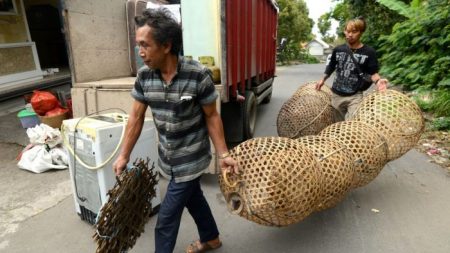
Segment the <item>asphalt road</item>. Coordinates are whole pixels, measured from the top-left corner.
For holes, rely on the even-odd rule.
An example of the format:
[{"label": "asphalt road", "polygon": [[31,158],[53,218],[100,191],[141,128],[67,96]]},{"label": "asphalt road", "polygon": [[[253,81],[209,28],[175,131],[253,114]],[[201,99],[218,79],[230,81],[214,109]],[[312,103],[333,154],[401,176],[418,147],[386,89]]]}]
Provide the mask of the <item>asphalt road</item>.
[{"label": "asphalt road", "polygon": [[[442,168],[429,162],[427,156],[412,150],[400,158],[387,164],[378,177],[366,186],[352,190],[342,202],[334,208],[312,214],[300,223],[281,228],[265,227],[251,222],[228,212],[214,175],[207,175],[202,178],[203,189],[217,221],[223,242],[223,247],[215,252],[244,252],[281,252],[292,253],[296,252],[327,253],[345,252],[370,253],[446,253],[450,252],[450,175]],[[14,160],[21,147],[14,143],[14,138],[9,134],[6,142],[3,136],[0,145],[0,210],[0,252],[15,253],[50,253],[63,252],[68,253],[95,252],[96,246],[92,239],[94,229],[76,215],[72,198],[68,171],[56,171],[36,175],[18,169]],[[301,84],[321,78],[325,66],[319,65],[301,65],[278,68],[271,104],[259,106],[256,132],[256,136],[276,136],[276,117],[281,106]],[[184,252],[185,246],[197,238],[196,228],[189,214],[183,215],[175,252]],[[153,229],[157,219],[152,217],[131,253],[154,252]],[[7,122],[2,117],[1,128],[13,132],[15,122],[11,119]],[[161,180],[160,188],[165,189],[166,181]]]}]

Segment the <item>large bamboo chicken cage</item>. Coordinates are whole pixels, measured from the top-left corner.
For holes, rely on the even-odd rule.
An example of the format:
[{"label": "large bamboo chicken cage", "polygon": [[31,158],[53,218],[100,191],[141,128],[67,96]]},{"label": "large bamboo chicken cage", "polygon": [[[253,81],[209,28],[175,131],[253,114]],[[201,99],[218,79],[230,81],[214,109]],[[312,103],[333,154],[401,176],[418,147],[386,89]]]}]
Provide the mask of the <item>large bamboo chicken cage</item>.
[{"label": "large bamboo chicken cage", "polygon": [[255,138],[242,143],[230,151],[231,156],[237,160],[240,170],[240,175],[232,174],[228,176],[224,174],[219,177],[220,187],[231,211],[249,220],[260,224],[272,226],[284,226],[301,221],[316,209],[317,203],[321,195],[322,179],[318,165],[311,151],[295,140],[279,137],[268,137],[266,138]]},{"label": "large bamboo chicken cage", "polygon": [[349,119],[352,120],[364,122],[374,127],[375,131],[382,135],[387,142],[388,146],[388,160],[393,160],[400,157],[416,145],[424,129],[424,119],[419,107],[409,98],[405,95],[397,91],[391,90],[387,90],[382,92],[375,92],[364,98],[355,112]]},{"label": "large bamboo chicken cage", "polygon": [[382,136],[378,134],[375,130],[368,125],[364,123],[356,121],[343,121],[331,125],[323,130],[319,135],[333,139],[344,145],[352,152],[354,160],[355,176],[353,179],[353,187],[358,187],[366,185],[376,177],[383,168],[387,160],[387,147],[386,142]]},{"label": "large bamboo chicken cage", "polygon": [[328,87],[323,87],[321,91],[316,91],[314,83],[308,83],[298,89],[290,99],[283,104],[278,114],[277,121],[277,129],[279,137],[297,138],[308,135],[314,135],[319,133],[323,129],[334,122],[333,111],[334,111],[331,105],[331,92]]},{"label": "large bamboo chicken cage", "polygon": [[319,211],[333,207],[340,202],[351,188],[355,174],[354,167],[354,158],[352,152],[344,145],[330,138],[319,136],[305,136],[296,140],[298,141],[313,152],[318,162],[323,180],[321,193],[316,210]]}]

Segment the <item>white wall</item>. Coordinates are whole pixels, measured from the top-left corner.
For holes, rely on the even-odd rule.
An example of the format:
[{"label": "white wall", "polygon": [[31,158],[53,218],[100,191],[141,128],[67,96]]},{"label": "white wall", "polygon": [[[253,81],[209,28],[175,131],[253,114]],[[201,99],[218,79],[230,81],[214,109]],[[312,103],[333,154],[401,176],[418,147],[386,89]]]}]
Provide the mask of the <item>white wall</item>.
[{"label": "white wall", "polygon": [[323,46],[319,43],[315,41],[312,41],[308,46],[309,53],[314,56],[322,56],[324,54],[324,50]]}]

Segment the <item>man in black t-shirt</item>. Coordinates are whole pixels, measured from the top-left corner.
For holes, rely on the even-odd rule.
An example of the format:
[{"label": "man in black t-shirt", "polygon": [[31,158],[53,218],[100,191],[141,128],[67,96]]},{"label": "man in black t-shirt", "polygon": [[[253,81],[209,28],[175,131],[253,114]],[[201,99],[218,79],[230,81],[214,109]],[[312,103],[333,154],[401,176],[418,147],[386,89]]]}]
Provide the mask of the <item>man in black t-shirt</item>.
[{"label": "man in black t-shirt", "polygon": [[[351,20],[346,23],[344,32],[346,37],[347,43],[336,47],[333,51],[331,57],[327,60],[327,64],[324,77],[316,83],[316,89],[319,91],[324,84],[326,79],[336,70],[336,75],[331,89],[333,93],[331,101],[332,105],[337,111],[337,120],[343,120],[349,117],[356,109],[363,97],[363,89],[360,84],[359,71],[366,74],[370,75],[371,79],[377,86],[378,90],[386,90],[388,81],[380,77],[378,73],[379,68],[375,50],[368,46],[361,43],[360,39],[366,27],[365,21],[361,18]],[[359,70],[356,66],[351,53],[359,65]]]}]

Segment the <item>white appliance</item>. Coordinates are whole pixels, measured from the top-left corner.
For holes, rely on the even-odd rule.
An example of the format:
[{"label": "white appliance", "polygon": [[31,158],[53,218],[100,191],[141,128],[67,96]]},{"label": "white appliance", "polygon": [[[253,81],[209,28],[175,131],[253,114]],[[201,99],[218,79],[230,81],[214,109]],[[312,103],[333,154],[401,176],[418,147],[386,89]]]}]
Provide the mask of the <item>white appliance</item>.
[{"label": "white appliance", "polygon": [[[101,207],[108,199],[108,191],[113,188],[116,181],[115,175],[112,169],[112,165],[118,155],[118,151],[112,159],[103,166],[97,169],[88,168],[85,166],[94,167],[101,166],[111,155],[119,144],[127,115],[118,113],[108,113],[89,117],[66,120],[63,122],[64,136],[69,156],[69,169],[72,182],[73,193],[76,211],[82,219],[94,225],[98,213]],[[131,154],[129,166],[131,166],[137,158],[144,159],[150,158],[149,167],[153,162],[157,171],[157,143],[156,130],[152,119],[146,117],[141,134]],[[156,197],[152,200],[153,214],[157,212],[161,203],[159,185],[156,185]],[[75,159],[74,154],[76,154],[86,166]]]}]

